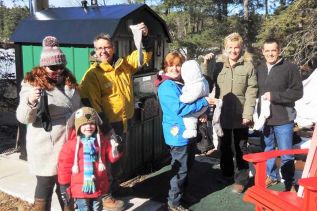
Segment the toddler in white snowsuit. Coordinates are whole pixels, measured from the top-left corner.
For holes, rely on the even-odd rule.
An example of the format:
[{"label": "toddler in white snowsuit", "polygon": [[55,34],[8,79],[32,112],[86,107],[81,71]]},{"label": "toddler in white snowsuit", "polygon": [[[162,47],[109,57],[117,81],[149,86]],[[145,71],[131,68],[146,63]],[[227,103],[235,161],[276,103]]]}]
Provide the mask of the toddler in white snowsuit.
[{"label": "toddler in white snowsuit", "polygon": [[[180,101],[184,103],[193,103],[198,99],[209,95],[209,86],[207,81],[202,74],[198,63],[194,60],[190,60],[183,63],[181,70],[181,75],[184,82],[184,85],[182,89],[182,94],[180,97]],[[208,105],[198,112],[187,115],[183,117],[183,121],[186,129],[183,133],[183,137],[188,139],[189,138],[193,138],[197,136],[197,127],[198,117],[204,113],[208,109]]]}]

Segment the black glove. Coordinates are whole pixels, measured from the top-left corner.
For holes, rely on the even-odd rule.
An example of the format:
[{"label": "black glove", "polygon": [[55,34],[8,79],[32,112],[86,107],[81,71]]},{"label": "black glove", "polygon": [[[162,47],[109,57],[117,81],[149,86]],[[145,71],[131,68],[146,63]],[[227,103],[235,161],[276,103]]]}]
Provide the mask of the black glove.
[{"label": "black glove", "polygon": [[117,135],[114,135],[110,138],[114,138],[115,140],[118,144],[118,148],[117,148],[119,153],[122,153],[124,150],[124,145],[125,145],[124,141],[121,136]]},{"label": "black glove", "polygon": [[41,96],[40,99],[40,103],[39,108],[37,114],[37,116],[41,119],[42,125],[44,129],[44,130],[48,132],[52,130],[52,123],[48,107],[48,99],[47,94],[45,90],[42,90]]},{"label": "black glove", "polygon": [[105,135],[108,134],[111,130],[112,128],[107,117],[104,112],[102,112],[98,113],[98,114],[103,122],[101,126],[100,124],[100,128],[101,132]]},{"label": "black glove", "polygon": [[61,196],[63,201],[66,206],[70,206],[71,204],[71,200],[69,194],[68,195],[67,190],[69,186],[69,184],[65,184],[67,185],[60,185],[60,190]]}]

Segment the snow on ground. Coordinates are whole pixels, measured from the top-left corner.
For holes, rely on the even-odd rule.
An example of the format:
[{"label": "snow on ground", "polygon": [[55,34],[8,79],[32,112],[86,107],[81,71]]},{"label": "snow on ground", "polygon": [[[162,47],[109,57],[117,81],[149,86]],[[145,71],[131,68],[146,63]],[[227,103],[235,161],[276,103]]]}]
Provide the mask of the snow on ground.
[{"label": "snow on ground", "polygon": [[15,52],[13,48],[5,49],[0,48],[0,78],[2,78],[5,73],[13,73],[15,74],[16,67],[15,66]]}]

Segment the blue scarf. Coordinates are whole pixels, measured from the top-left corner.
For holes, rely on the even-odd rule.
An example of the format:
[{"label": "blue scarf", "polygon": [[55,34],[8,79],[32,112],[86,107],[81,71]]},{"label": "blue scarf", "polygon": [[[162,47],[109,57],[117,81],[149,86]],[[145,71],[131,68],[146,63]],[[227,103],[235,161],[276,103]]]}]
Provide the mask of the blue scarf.
[{"label": "blue scarf", "polygon": [[82,190],[84,193],[94,193],[95,191],[95,187],[94,180],[95,178],[94,173],[93,162],[95,162],[96,161],[98,156],[97,155],[96,146],[95,148],[94,142],[96,138],[94,137],[81,137],[81,141],[83,145],[84,161],[84,181],[83,185]]}]

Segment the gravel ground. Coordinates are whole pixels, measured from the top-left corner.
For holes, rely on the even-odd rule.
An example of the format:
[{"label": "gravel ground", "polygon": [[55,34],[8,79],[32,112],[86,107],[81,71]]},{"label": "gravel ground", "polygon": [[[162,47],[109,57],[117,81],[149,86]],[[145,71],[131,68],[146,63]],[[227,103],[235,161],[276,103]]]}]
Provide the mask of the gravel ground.
[{"label": "gravel ground", "polygon": [[10,126],[0,125],[0,154],[2,154],[15,148],[16,144],[16,138],[17,130],[17,126]]},{"label": "gravel ground", "polygon": [[13,197],[5,193],[1,192],[0,193],[0,211],[29,211],[31,208],[31,204],[22,200],[18,198]]}]

